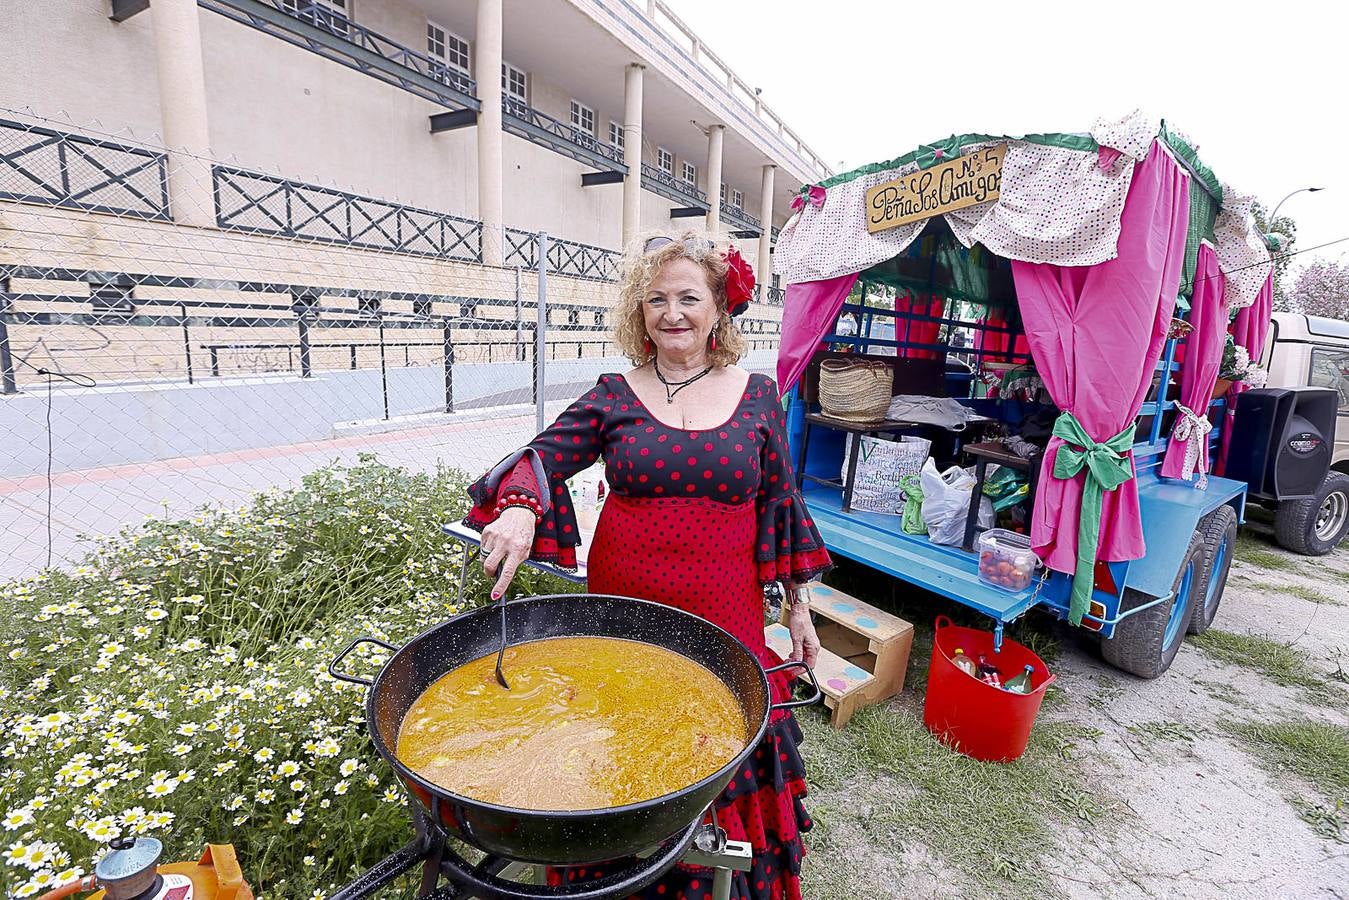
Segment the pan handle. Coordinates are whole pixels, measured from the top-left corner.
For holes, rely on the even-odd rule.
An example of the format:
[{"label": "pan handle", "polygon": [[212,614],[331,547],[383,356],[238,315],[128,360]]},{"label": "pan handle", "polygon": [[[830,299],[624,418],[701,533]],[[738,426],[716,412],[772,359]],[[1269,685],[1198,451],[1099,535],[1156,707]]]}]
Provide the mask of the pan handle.
[{"label": "pan handle", "polygon": [[770,711],[793,709],[817,704],[822,700],[823,695],[812,669],[802,661],[793,660],[764,670],[766,675],[794,668],[799,668],[803,670],[813,689],[813,693],[810,697],[803,699],[774,704],[770,705]]},{"label": "pan handle", "polygon": [[328,671],[331,676],[339,680],[367,687],[373,685],[372,681],[340,671],[337,667],[357,646],[363,643],[372,643],[380,646],[392,652],[397,652],[400,648],[377,638],[364,636],[354,640],[334,658],[328,667]]}]

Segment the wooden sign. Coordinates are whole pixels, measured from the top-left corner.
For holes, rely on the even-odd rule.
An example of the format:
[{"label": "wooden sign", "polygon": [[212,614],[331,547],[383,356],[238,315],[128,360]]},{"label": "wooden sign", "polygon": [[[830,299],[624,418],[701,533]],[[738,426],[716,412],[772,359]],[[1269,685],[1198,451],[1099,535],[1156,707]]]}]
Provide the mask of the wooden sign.
[{"label": "wooden sign", "polygon": [[978,151],[873,187],[866,192],[867,232],[873,233],[996,199],[1000,196],[1002,166],[1008,145],[1003,144]]}]

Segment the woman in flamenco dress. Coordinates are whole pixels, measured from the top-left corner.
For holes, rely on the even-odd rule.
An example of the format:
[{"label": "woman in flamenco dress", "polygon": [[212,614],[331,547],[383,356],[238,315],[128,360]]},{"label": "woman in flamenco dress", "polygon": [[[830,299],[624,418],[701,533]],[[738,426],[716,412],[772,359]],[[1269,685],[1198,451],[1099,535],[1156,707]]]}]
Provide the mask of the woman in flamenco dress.
[{"label": "woman in flamenco dress", "polygon": [[[566,479],[603,458],[609,490],[586,561],[590,591],[661,602],[705,618],[737,636],[768,669],[783,662],[764,642],[763,586],[776,581],[787,586],[793,658],[813,665],[820,646],[810,616],[807,584],[832,564],[794,482],[778,391],[772,379],[737,367],[746,345],[733,320],[749,306],[754,274],[735,249],[719,246],[703,234],[684,232],[640,241],[625,257],[616,319],[616,344],[635,366],[624,374],[607,374],[526,447],[509,456],[468,489],[474,505],[464,522],[481,531],[485,570],[495,581],[491,597],[500,598],[520,564],[529,557],[573,569],[580,538]],[[812,825],[802,801],[806,794],[799,727],[789,711],[774,711],[764,738],[715,803],[719,822],[730,839],[750,842],[753,850],[752,869],[734,876],[732,896],[741,900],[799,900],[803,834]],[[636,896],[690,900],[711,897],[710,871],[681,864]],[[558,884],[600,877],[605,865],[550,870],[550,882]],[[774,703],[790,699],[789,674],[769,676]]]}]

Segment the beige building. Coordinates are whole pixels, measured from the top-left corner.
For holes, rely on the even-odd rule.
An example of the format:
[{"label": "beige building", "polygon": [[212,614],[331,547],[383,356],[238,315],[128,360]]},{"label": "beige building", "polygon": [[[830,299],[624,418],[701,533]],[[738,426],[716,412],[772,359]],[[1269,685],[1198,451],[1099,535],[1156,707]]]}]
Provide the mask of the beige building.
[{"label": "beige building", "polygon": [[[534,231],[568,242],[553,264],[560,275],[601,276],[626,238],[643,230],[697,221],[734,236],[759,273],[768,272],[768,253],[797,188],[830,172],[746,81],[729,69],[661,0],[52,0],[41,3],[0,0],[9,40],[0,62],[0,104],[11,121],[59,115],[71,123],[98,123],[129,146],[168,147],[166,204],[142,170],[149,211],[178,225],[305,237],[380,250],[407,251],[494,266],[529,265]],[[0,189],[14,195],[13,172]]]}]

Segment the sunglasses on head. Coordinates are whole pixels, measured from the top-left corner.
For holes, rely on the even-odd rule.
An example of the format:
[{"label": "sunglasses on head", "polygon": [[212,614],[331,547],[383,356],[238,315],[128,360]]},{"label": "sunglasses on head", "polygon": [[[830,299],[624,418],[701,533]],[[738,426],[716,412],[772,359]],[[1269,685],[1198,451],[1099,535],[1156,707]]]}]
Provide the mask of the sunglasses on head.
[{"label": "sunglasses on head", "polygon": [[[701,255],[712,249],[713,245],[710,241],[693,237],[683,239],[683,244],[690,255],[697,256]],[[676,243],[676,239],[666,236],[656,236],[647,240],[643,249],[643,254],[649,254],[669,245]]]}]

